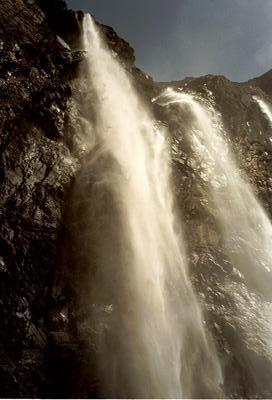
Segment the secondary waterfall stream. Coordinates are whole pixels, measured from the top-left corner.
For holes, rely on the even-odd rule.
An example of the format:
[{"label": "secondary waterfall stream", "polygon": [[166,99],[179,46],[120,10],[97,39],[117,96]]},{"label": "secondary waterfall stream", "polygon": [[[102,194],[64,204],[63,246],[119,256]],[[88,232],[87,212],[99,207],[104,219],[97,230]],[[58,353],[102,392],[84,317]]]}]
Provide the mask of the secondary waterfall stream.
[{"label": "secondary waterfall stream", "polygon": [[260,108],[263,113],[269,122],[269,123],[272,128],[272,112],[268,104],[263,100],[256,96],[253,96],[253,99],[256,101]]},{"label": "secondary waterfall stream", "polygon": [[83,41],[87,56],[87,72],[84,78],[91,94],[91,101],[83,105],[90,117],[85,123],[84,141],[89,151],[77,181],[75,207],[79,207],[85,224],[85,237],[79,232],[80,248],[90,269],[89,288],[84,295],[90,306],[89,324],[96,353],[96,368],[99,376],[98,393],[104,397],[153,397],[157,398],[206,397],[220,397],[221,370],[212,340],[204,329],[203,318],[187,274],[186,256],[181,230],[174,218],[174,200],[171,187],[166,135],[139,99],[127,73],[114,54],[106,47],[91,17],[85,16],[83,27]]},{"label": "secondary waterfall stream", "polygon": [[200,176],[208,182],[210,195],[210,201],[224,238],[224,244],[228,255],[233,264],[244,276],[248,286],[254,289],[267,298],[271,299],[271,287],[272,281],[271,277],[272,259],[271,247],[272,233],[272,227],[269,219],[253,192],[248,182],[242,176],[232,156],[226,137],[220,117],[209,103],[190,94],[168,88],[157,101],[164,105],[177,104],[184,110],[192,115],[192,121],[187,133],[190,137],[194,157],[200,161]]}]

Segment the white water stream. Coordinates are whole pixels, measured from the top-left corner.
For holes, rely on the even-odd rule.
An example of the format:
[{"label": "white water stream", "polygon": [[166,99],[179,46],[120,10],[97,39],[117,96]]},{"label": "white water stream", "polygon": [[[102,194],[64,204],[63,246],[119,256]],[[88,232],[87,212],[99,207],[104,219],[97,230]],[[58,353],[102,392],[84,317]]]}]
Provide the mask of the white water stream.
[{"label": "white water stream", "polygon": [[271,127],[272,127],[272,112],[269,106],[265,101],[260,98],[256,96],[253,96],[253,99],[256,101],[260,108],[263,113],[269,122]]},{"label": "white water stream", "polygon": [[[187,275],[186,255],[181,231],[175,221],[173,196],[171,187],[167,145],[164,132],[154,125],[152,116],[139,99],[127,73],[115,56],[105,45],[91,17],[87,15],[84,20],[83,42],[87,55],[88,74],[87,81],[94,100],[91,108],[95,110],[94,122],[86,125],[85,140],[90,143],[91,152],[83,174],[87,179],[99,165],[99,180],[93,184],[98,194],[102,187],[109,199],[105,217],[94,214],[90,220],[90,231],[95,231],[95,236],[100,245],[94,248],[97,271],[92,278],[92,289],[89,295],[94,311],[89,322],[98,335],[96,367],[100,376],[100,397],[144,397],[148,398],[215,397],[220,396],[221,371],[214,347],[204,328],[202,315]],[[96,202],[103,202],[103,197],[98,196]],[[117,215],[110,221],[110,213]],[[97,244],[90,242],[90,248]],[[96,225],[98,218],[101,223]]]},{"label": "white water stream", "polygon": [[[158,100],[164,105],[177,104],[192,115],[192,121],[187,133],[190,139],[195,158],[201,162],[201,171],[200,176],[208,183],[213,210],[222,232],[226,249],[232,263],[244,276],[249,287],[253,288],[266,297],[272,299],[272,253],[271,249],[272,237],[272,227],[269,219],[248,182],[242,177],[234,160],[229,146],[225,138],[225,134],[220,116],[215,111],[211,105],[198,99],[194,95],[167,89]],[[258,100],[264,112],[268,114],[268,108]]]}]

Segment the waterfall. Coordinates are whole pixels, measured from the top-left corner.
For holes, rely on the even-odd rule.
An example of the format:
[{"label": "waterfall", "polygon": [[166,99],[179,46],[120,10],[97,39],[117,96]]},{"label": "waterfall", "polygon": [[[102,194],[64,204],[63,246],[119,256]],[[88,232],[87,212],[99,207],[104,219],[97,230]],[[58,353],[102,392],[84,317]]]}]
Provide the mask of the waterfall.
[{"label": "waterfall", "polygon": [[74,212],[80,214],[84,228],[77,227],[78,255],[89,268],[89,282],[83,282],[88,289],[82,294],[84,302],[89,304],[87,322],[90,328],[90,340],[96,350],[95,366],[98,376],[98,395],[103,397],[162,398],[201,397],[219,397],[222,379],[220,367],[212,341],[204,329],[203,318],[187,274],[186,257],[182,234],[174,215],[174,200],[171,188],[166,132],[156,123],[136,93],[128,74],[115,54],[106,47],[91,17],[86,15],[83,24],[83,41],[86,52],[87,71],[82,77],[89,92],[82,107],[90,115],[85,121],[84,135],[85,145],[89,150],[75,185],[74,196]]},{"label": "waterfall", "polygon": [[272,233],[272,227],[269,219],[261,205],[254,194],[250,185],[241,175],[231,153],[221,119],[210,104],[198,98],[194,95],[167,89],[158,100],[164,105],[177,104],[191,114],[192,120],[188,133],[195,159],[200,160],[199,175],[209,185],[211,207],[220,226],[222,232],[227,253],[234,266],[241,272],[250,288],[258,291],[261,295],[271,299],[271,287],[272,281],[271,277],[272,259],[271,245]]},{"label": "waterfall", "polygon": [[268,104],[264,101],[258,97],[257,96],[253,96],[253,99],[256,101],[260,108],[263,113],[266,117],[269,122],[269,123],[272,128],[272,112]]}]

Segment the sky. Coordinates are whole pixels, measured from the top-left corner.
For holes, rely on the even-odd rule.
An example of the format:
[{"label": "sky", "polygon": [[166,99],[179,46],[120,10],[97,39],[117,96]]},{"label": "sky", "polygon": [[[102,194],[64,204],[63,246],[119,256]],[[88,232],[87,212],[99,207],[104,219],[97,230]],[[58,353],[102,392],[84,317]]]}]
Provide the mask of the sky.
[{"label": "sky", "polygon": [[116,32],[130,43],[135,50],[136,60],[136,65],[152,76],[156,81],[167,81],[183,79],[187,76],[199,76],[207,74],[219,74],[240,82],[258,76],[272,68],[272,0],[66,0],[69,7],[76,9],[81,9],[94,15],[98,21],[113,27]]}]

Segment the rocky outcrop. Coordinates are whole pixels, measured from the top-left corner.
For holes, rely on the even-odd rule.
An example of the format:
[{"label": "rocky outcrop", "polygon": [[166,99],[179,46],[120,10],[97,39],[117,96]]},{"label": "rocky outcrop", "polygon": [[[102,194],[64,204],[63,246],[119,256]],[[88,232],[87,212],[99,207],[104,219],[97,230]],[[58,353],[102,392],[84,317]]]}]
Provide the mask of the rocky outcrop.
[{"label": "rocky outcrop", "polygon": [[272,70],[269,70],[269,71],[265,73],[259,77],[252,79],[245,83],[245,85],[249,85],[261,88],[263,92],[270,96],[272,95]]},{"label": "rocky outcrop", "polygon": [[0,293],[0,314],[2,325],[0,332],[0,397],[39,397],[47,384],[45,359],[50,323],[50,311],[55,305],[51,294],[63,222],[63,213],[68,189],[76,167],[76,162],[69,149],[69,137],[67,128],[69,117],[68,108],[71,95],[70,81],[73,75],[76,56],[62,39],[54,33],[46,14],[36,1],[4,1],[0,7],[0,121],[1,175],[0,226],[0,272],[1,276]]}]

